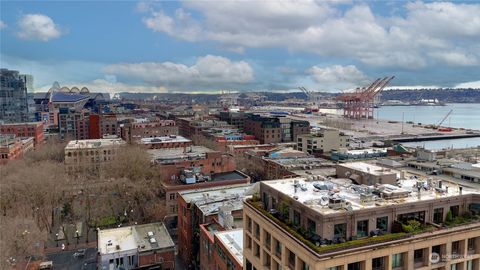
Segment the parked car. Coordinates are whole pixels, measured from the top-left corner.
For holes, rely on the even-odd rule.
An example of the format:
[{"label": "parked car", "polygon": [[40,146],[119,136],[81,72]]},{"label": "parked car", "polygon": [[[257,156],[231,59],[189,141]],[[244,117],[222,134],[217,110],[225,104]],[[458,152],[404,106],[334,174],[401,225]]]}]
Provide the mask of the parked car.
[{"label": "parked car", "polygon": [[86,249],[80,249],[76,251],[73,255],[73,257],[77,258],[82,257],[84,257],[86,252]]}]

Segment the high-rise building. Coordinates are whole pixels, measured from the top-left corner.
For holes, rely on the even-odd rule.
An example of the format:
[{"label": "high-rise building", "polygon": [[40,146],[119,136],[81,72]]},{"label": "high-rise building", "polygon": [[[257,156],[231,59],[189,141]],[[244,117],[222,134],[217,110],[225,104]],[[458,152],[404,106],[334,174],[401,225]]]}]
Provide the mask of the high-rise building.
[{"label": "high-rise building", "polygon": [[29,119],[28,113],[27,92],[27,84],[29,84],[27,79],[32,77],[29,75],[22,75],[17,71],[5,69],[0,69],[0,121],[7,123],[18,122],[27,122]]},{"label": "high-rise building", "polygon": [[480,265],[480,193],[476,190],[435,181],[400,180],[396,185],[386,184],[378,184],[374,186],[357,185],[346,179],[326,179],[322,181],[307,181],[304,177],[260,182],[260,196],[245,201],[244,210],[244,269],[341,270],[436,269],[461,269],[478,270]]}]

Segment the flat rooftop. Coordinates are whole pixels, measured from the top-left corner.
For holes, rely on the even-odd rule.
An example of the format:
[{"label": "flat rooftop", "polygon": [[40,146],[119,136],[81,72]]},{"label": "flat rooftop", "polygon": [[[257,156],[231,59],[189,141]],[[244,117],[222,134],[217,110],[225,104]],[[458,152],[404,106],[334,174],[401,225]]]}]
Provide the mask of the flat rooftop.
[{"label": "flat rooftop", "polygon": [[153,144],[172,143],[185,143],[190,142],[192,141],[182,136],[175,135],[171,135],[169,136],[162,136],[156,137],[142,138],[140,141],[141,144]]},{"label": "flat rooftop", "polygon": [[152,159],[157,161],[161,163],[166,162],[180,160],[187,160],[202,159],[206,157],[206,153],[215,152],[215,150],[202,146],[188,146],[186,149],[182,148],[157,149],[151,149],[147,151],[150,155]]},{"label": "flat rooftop", "polygon": [[110,139],[99,139],[77,140],[73,140],[69,142],[65,148],[65,150],[84,149],[91,149],[107,147],[124,145],[127,143],[121,139],[117,138],[113,139],[114,138]]},{"label": "flat rooftop", "polygon": [[238,185],[224,186],[212,188],[208,188],[179,192],[179,196],[182,196],[184,200],[188,203],[193,203],[191,202],[200,203],[211,203],[221,201],[230,198],[240,197],[240,195],[246,194],[251,189],[252,185],[250,184],[240,184]]},{"label": "flat rooftop", "polygon": [[211,175],[212,181],[220,181],[235,180],[244,179],[248,177],[248,176],[243,174],[238,171],[228,171],[230,172],[215,173]]},{"label": "flat rooftop", "polygon": [[215,234],[221,242],[227,249],[230,253],[237,261],[239,264],[243,266],[243,229],[234,229],[236,230],[231,230],[218,232]]},{"label": "flat rooftop", "polygon": [[176,246],[175,245],[163,223],[152,223],[148,224],[138,225],[111,229],[99,230],[98,233],[98,252],[102,255],[121,252],[125,251],[136,250],[140,252],[154,250],[173,248]]},{"label": "flat rooftop", "polygon": [[[261,184],[269,187],[284,195],[289,197],[299,202],[323,215],[343,213],[371,208],[385,207],[432,200],[460,195],[458,186],[443,182],[442,185],[443,189],[440,193],[435,187],[438,181],[431,181],[430,186],[425,180],[424,182],[414,179],[399,180],[397,185],[392,185],[386,184],[374,186],[358,185],[354,184],[350,179],[344,179],[332,178],[322,181],[309,181],[304,177],[277,180],[273,180],[261,182]],[[479,194],[478,190],[463,187],[462,194]],[[330,203],[330,198],[334,198],[336,202],[343,201],[341,207],[333,207]],[[417,184],[422,186],[419,198],[418,193]]]},{"label": "flat rooftop", "polygon": [[383,175],[396,174],[396,171],[391,170],[391,169],[364,162],[350,162],[346,163],[341,163],[336,166],[339,166],[344,167],[365,173],[371,174],[374,175]]}]

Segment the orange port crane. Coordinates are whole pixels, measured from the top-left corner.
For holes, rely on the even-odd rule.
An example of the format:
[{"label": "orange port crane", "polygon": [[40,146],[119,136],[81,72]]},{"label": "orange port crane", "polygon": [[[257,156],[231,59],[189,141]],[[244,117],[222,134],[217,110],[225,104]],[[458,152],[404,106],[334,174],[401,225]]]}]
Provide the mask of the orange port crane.
[{"label": "orange port crane", "polygon": [[356,88],[354,92],[349,93],[345,93],[337,97],[336,99],[342,102],[344,111],[343,113],[344,117],[358,119],[364,118],[369,119],[373,119],[374,113],[374,101],[376,96],[387,86],[390,81],[394,79],[394,76],[390,76],[392,77],[379,78],[366,87]]}]

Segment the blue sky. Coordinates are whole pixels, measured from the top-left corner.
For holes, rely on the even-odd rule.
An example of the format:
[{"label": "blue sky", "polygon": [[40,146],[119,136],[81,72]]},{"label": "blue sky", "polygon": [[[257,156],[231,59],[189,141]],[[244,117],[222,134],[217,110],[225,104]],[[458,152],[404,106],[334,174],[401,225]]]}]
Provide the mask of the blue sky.
[{"label": "blue sky", "polygon": [[146,2],[124,1],[1,1],[0,39],[1,67],[15,69],[34,75],[36,90],[46,90],[55,80],[64,85],[86,86],[98,91],[199,92],[213,92],[225,89],[242,91],[255,90],[286,90],[304,86],[313,90],[338,91],[364,85],[377,77],[396,75],[393,86],[438,86],[442,87],[469,86],[480,87],[480,4],[476,2],[422,2],[384,1],[371,2],[341,1],[285,1],[198,1],[178,2],[164,1]]}]

